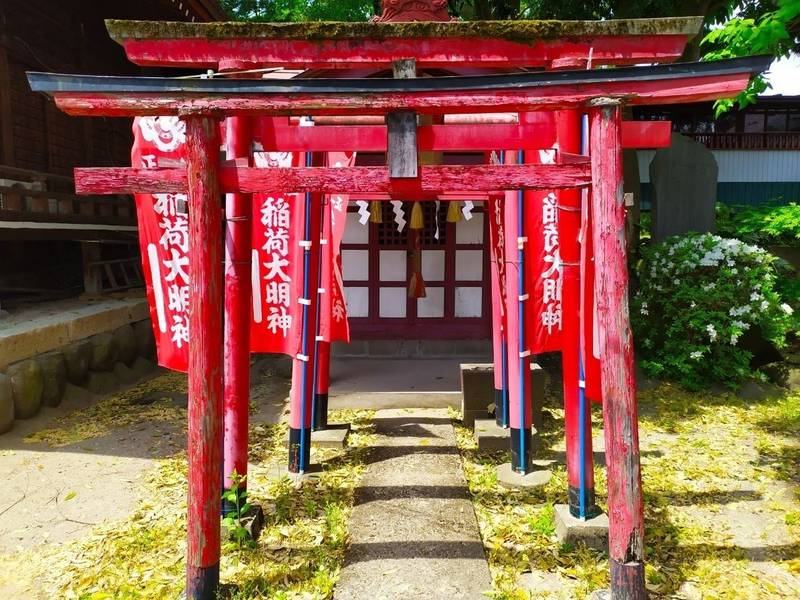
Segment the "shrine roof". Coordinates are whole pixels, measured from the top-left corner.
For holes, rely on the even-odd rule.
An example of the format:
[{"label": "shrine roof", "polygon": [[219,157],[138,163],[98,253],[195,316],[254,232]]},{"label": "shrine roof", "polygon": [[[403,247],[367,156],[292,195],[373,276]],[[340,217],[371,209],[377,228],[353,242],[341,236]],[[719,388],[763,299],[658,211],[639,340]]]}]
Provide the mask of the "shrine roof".
[{"label": "shrine roof", "polygon": [[577,107],[600,97],[633,104],[656,104],[700,101],[734,96],[746,86],[750,76],[767,69],[772,59],[768,55],[720,61],[603,69],[429,78],[395,79],[382,78],[269,80],[265,79],[117,77],[28,73],[31,90],[52,94],[60,108],[71,114],[93,114],[111,116],[227,111],[233,114],[382,114],[402,107],[427,113],[520,111]]},{"label": "shrine roof", "polygon": [[716,61],[584,70],[523,72],[489,75],[422,77],[406,79],[384,78],[343,78],[245,79],[222,77],[148,77],[75,75],[29,72],[28,77],[32,90],[50,93],[69,92],[131,93],[178,92],[208,94],[234,94],[238,93],[261,94],[311,93],[330,94],[346,93],[355,94],[410,92],[432,93],[445,91],[492,90],[535,88],[566,84],[576,85],[667,80],[708,75],[743,74],[756,74],[766,69],[772,59],[768,56],[754,56]]},{"label": "shrine roof", "polygon": [[324,22],[274,23],[226,22],[201,23],[107,20],[106,25],[111,37],[120,43],[130,40],[188,39],[227,40],[235,39],[292,40],[375,40],[413,38],[468,38],[499,39],[523,43],[546,39],[564,39],[608,36],[697,35],[702,24],[702,16],[661,18],[578,21],[549,20],[414,22]]}]

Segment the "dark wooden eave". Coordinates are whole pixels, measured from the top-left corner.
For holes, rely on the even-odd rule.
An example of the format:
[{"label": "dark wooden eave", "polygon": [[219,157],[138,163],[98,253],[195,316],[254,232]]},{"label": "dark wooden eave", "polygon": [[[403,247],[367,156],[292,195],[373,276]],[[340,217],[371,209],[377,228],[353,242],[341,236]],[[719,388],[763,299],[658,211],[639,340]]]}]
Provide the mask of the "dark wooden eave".
[{"label": "dark wooden eave", "polygon": [[228,114],[279,114],[290,115],[383,114],[401,108],[432,114],[468,112],[527,111],[541,109],[578,108],[597,98],[610,98],[629,104],[655,104],[693,102],[733,96],[745,87],[751,76],[765,70],[773,59],[769,55],[721,61],[574,71],[517,73],[498,75],[402,79],[367,78],[353,79],[304,79],[282,80],[213,78],[208,79],[113,77],[28,73],[32,90],[51,94],[60,108],[73,115],[116,116],[183,114],[191,112],[224,112]]}]

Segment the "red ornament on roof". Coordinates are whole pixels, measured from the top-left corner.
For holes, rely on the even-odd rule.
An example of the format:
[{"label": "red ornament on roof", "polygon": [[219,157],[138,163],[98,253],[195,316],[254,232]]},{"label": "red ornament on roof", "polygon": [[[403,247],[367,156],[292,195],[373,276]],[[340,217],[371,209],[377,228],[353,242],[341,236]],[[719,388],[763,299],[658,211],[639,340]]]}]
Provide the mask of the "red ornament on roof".
[{"label": "red ornament on roof", "polygon": [[373,17],[373,22],[398,22],[421,21],[449,21],[454,19],[450,17],[447,8],[447,0],[383,0],[382,5],[382,15]]}]

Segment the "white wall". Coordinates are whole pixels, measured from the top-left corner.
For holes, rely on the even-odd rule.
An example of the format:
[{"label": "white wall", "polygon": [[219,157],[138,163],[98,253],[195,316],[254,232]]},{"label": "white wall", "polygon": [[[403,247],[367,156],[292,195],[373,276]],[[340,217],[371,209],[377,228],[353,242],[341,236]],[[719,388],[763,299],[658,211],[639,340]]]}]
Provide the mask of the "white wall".
[{"label": "white wall", "polygon": [[[800,151],[712,150],[719,168],[718,181],[723,182],[800,182]],[[655,150],[638,150],[637,154],[639,163],[640,179],[642,183],[649,183],[649,164],[655,154]]]}]

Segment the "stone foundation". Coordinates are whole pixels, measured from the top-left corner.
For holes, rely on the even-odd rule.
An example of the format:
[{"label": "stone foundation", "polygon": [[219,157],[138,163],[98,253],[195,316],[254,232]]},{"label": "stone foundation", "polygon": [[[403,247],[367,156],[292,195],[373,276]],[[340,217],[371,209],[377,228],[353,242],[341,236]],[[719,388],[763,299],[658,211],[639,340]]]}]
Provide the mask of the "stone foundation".
[{"label": "stone foundation", "polygon": [[102,332],[80,340],[73,341],[61,348],[52,350],[12,363],[0,371],[0,434],[12,429],[14,419],[28,419],[37,415],[43,406],[56,407],[62,402],[67,382],[84,387],[96,394],[111,393],[122,387],[136,382],[154,370],[155,342],[149,318],[132,324],[126,324],[107,332]]}]

